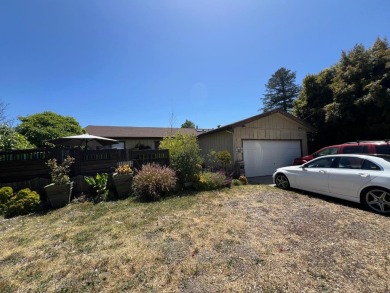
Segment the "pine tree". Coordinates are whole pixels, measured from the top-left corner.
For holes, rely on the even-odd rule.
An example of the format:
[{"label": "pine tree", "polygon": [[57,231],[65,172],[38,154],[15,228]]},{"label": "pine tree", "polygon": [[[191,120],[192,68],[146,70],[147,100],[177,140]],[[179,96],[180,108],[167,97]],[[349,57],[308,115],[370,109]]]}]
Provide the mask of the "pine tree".
[{"label": "pine tree", "polygon": [[282,67],[275,72],[269,80],[266,85],[266,93],[263,99],[263,108],[261,109],[264,112],[278,108],[282,108],[284,111],[288,112],[292,109],[293,105],[293,101],[297,98],[300,90],[300,86],[295,83],[296,73]]},{"label": "pine tree", "polygon": [[191,121],[187,119],[186,120],[181,126],[181,128],[194,128],[196,127],[194,123]]}]

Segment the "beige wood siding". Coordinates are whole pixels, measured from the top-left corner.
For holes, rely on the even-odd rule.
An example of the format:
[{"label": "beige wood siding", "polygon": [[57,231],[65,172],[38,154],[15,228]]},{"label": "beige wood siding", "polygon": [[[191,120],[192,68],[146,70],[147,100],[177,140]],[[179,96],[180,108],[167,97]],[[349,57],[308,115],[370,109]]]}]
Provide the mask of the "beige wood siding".
[{"label": "beige wood siding", "polygon": [[204,135],[199,137],[200,146],[202,150],[202,154],[207,155],[212,150],[218,151],[227,150],[231,153],[234,161],[243,161],[242,148],[242,140],[295,140],[300,142],[302,149],[302,154],[306,155],[308,151],[307,148],[307,129],[301,124],[279,113],[275,113],[275,114],[263,117],[257,120],[241,125],[235,125],[234,129],[229,131],[223,130],[217,132]]},{"label": "beige wood siding", "polygon": [[230,152],[233,158],[234,153],[233,152],[233,133],[229,131],[222,131],[220,132],[215,133],[208,135],[199,137],[199,144],[202,152],[202,156],[206,156],[211,150],[218,151],[226,150]]},{"label": "beige wood siding", "polygon": [[233,138],[233,149],[238,150],[234,155],[235,162],[243,160],[242,153],[242,140],[246,139],[267,140],[296,140],[301,141],[302,149],[303,154],[307,154],[307,136],[306,129],[303,128],[302,125],[278,113],[276,113],[246,124],[235,128]]}]

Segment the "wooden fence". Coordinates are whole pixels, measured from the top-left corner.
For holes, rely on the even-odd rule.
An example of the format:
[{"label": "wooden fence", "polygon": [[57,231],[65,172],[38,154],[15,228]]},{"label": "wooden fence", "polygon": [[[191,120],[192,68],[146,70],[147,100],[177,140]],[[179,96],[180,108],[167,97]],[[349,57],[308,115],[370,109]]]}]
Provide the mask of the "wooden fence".
[{"label": "wooden fence", "polygon": [[133,169],[140,169],[143,164],[154,162],[163,165],[169,165],[169,150],[131,150],[127,149],[121,150],[114,149],[104,150],[57,149],[34,149],[32,150],[23,150],[0,152],[0,186],[15,186],[15,184],[19,187],[29,187],[36,190],[42,188],[42,185],[48,184],[50,177],[50,170],[46,165],[47,160],[55,158],[60,164],[68,155],[75,158],[75,162],[71,168],[70,177],[90,176],[99,173],[113,173],[116,167],[123,162],[131,162]]}]

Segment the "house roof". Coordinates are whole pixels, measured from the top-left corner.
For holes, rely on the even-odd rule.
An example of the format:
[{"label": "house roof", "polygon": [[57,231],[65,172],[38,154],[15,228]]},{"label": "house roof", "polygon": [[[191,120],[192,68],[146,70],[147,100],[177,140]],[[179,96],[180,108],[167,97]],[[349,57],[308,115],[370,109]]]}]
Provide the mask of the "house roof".
[{"label": "house roof", "polygon": [[94,135],[110,138],[162,138],[168,135],[174,135],[178,132],[185,134],[191,134],[198,135],[200,132],[195,129],[191,128],[169,128],[147,127],[136,127],[114,126],[102,126],[88,125],[85,129],[87,133]]},{"label": "house roof", "polygon": [[313,127],[307,123],[288,113],[280,109],[276,109],[271,111],[247,118],[215,129],[209,130],[204,129],[200,130],[191,128],[173,128],[165,127],[167,128],[151,127],[139,127],[117,126],[102,126],[88,125],[85,129],[87,133],[94,135],[110,138],[153,138],[160,139],[169,135],[174,135],[178,132],[185,134],[193,134],[199,136],[204,136],[210,134],[235,128],[265,117],[278,113],[298,123],[308,131],[316,131]]},{"label": "house roof", "polygon": [[309,131],[315,131],[315,128],[305,122],[290,114],[286,112],[281,109],[276,109],[254,116],[250,117],[246,119],[242,120],[214,129],[204,133],[199,134],[199,136],[205,136],[209,134],[227,130],[232,129],[236,127],[242,126],[246,124],[271,115],[278,113],[300,124]]}]

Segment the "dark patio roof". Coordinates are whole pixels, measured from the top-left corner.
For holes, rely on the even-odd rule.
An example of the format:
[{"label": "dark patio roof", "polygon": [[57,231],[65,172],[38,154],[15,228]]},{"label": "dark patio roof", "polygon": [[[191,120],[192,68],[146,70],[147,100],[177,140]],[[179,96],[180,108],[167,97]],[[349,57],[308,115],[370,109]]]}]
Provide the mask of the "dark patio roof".
[{"label": "dark patio roof", "polygon": [[200,132],[199,136],[203,136],[221,131],[230,130],[236,127],[244,126],[246,124],[265,117],[278,113],[300,124],[304,127],[309,131],[315,131],[315,128],[305,122],[290,114],[286,112],[281,109],[276,109],[271,111],[254,116],[248,118],[243,120],[214,129],[207,132],[201,133]]},{"label": "dark patio roof", "polygon": [[88,125],[85,129],[87,133],[94,135],[110,138],[147,138],[160,139],[169,135],[174,135],[178,132],[185,134],[192,134],[197,135],[201,132],[195,129],[187,128],[169,128],[147,127],[136,127],[114,126],[102,126]]}]

